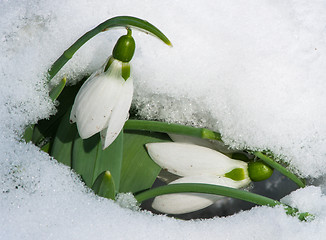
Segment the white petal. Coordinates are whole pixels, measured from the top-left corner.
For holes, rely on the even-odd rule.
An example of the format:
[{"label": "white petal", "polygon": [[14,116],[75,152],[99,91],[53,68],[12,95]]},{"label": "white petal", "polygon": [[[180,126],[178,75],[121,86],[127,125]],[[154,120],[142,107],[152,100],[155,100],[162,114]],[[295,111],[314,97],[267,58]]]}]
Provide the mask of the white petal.
[{"label": "white petal", "polygon": [[196,137],[183,135],[176,134],[172,134],[168,133],[169,137],[175,142],[185,143],[192,144],[209,148],[214,149],[214,146],[212,142],[207,139],[204,139]]},{"label": "white petal", "polygon": [[[82,85],[81,90],[83,87],[86,88],[86,83],[90,82],[90,80],[94,78],[104,72],[105,66],[106,66],[108,62],[111,57],[112,56],[110,56],[101,67],[102,68],[100,68],[91,74],[91,76],[86,80],[84,84],[85,86],[83,86]],[[72,123],[76,122],[76,108],[77,104],[73,104],[73,105],[70,116],[70,122]]]},{"label": "white petal", "polygon": [[133,80],[132,78],[128,78],[125,82],[117,103],[112,112],[111,116],[110,116],[107,128],[102,131],[101,132],[102,145],[103,149],[104,149],[110,145],[116,138],[122,129],[126,120],[127,120],[129,114],[129,110],[131,105],[133,93]]},{"label": "white petal", "polygon": [[169,142],[167,143],[151,143],[145,144],[149,154],[154,161],[163,168],[168,170],[170,172],[180,176],[188,176],[212,174],[214,175],[223,176],[227,173],[236,168],[243,168],[247,175],[247,163],[237,160],[232,159],[218,152],[211,149],[191,144],[183,143],[177,143]]},{"label": "white petal", "polygon": [[107,71],[87,80],[78,93],[76,97],[71,116],[71,120],[76,120],[78,129],[80,136],[84,139],[89,137],[100,131],[104,128],[106,128],[112,111],[116,104],[125,81],[121,76],[121,66],[115,60]]},{"label": "white petal", "polygon": [[[182,214],[199,210],[209,206],[224,197],[217,195],[210,194],[192,193],[176,193],[174,194],[168,194],[159,196],[155,198],[152,204],[153,208],[161,212],[169,214]],[[235,188],[238,188],[238,183],[228,178],[222,177],[218,177],[210,175],[204,175],[200,176],[184,177],[170,183],[170,184],[183,183],[202,183],[218,185]]]},{"label": "white petal", "polygon": [[216,150],[220,152],[226,153],[230,153],[239,152],[236,150],[229,149],[229,147],[219,141],[212,141],[208,139],[204,139],[197,137],[182,135],[176,134],[172,134],[168,133],[169,137],[175,142],[177,142],[193,144],[209,148]]},{"label": "white petal", "polygon": [[76,118],[76,107],[75,106],[77,105],[73,104],[70,116],[70,123],[75,123],[77,119]]}]

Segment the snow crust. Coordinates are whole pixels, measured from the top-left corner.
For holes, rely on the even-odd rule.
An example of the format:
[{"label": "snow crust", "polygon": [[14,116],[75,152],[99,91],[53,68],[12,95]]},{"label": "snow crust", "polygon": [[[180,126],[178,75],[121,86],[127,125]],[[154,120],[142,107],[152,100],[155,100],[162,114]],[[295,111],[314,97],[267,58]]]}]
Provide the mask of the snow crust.
[{"label": "snow crust", "polygon": [[[110,1],[92,0],[71,1],[23,0],[18,2],[4,0],[0,2],[0,123],[0,239],[130,239],[262,239],[322,239],[326,232],[326,221],[325,180],[320,178],[318,185],[299,190],[286,197],[283,201],[316,215],[316,220],[307,224],[286,215],[281,208],[258,207],[229,217],[198,221],[182,221],[123,208],[108,200],[96,197],[86,189],[76,175],[31,144],[21,143],[20,138],[25,126],[54,113],[55,107],[48,97],[45,75],[48,68],[72,43],[84,33],[108,18],[119,15],[131,15],[148,20],[159,28],[170,38],[175,47],[169,48],[156,39],[141,32],[133,31],[137,46],[132,69],[135,85],[135,97],[133,102],[142,117],[209,127],[222,133],[224,141],[234,148],[269,149],[290,163],[292,167],[303,176],[320,177],[326,173],[326,123],[325,90],[326,64],[326,1],[234,1],[150,1],[137,2],[129,0]],[[55,81],[66,75],[72,85],[78,80],[77,76],[90,73],[103,64],[118,37],[126,31],[119,29],[101,34],[85,45],[64,68]],[[129,203],[133,201],[129,198],[120,205],[135,209]]]}]

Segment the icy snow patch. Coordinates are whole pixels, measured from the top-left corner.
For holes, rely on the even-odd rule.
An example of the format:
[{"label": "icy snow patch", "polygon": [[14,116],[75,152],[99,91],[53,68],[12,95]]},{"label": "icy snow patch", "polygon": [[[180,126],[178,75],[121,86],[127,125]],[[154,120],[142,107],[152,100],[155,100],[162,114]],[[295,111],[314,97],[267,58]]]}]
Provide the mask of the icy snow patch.
[{"label": "icy snow patch", "polygon": [[308,212],[315,215],[316,216],[325,216],[326,214],[326,196],[323,194],[326,193],[322,191],[321,187],[311,186],[310,186],[303,189],[300,189],[283,198],[281,201],[286,204],[290,205],[299,209],[304,212]]},{"label": "icy snow patch", "polygon": [[136,211],[140,210],[139,204],[135,198],[132,193],[119,193],[116,198],[116,201],[121,207],[130,209]]},{"label": "icy snow patch", "polygon": [[[316,188],[312,187],[295,192],[289,198],[289,203],[316,213],[316,221],[309,223],[303,223],[294,218],[287,216],[281,208],[260,207],[226,218],[186,222],[122,208],[111,201],[93,196],[68,168],[59,164],[34,146],[19,141],[19,136],[26,125],[48,116],[56,110],[48,97],[45,75],[52,62],[82,34],[106,19],[118,15],[132,15],[146,19],[161,29],[173,42],[174,47],[170,48],[153,38],[141,32],[134,31],[137,47],[132,70],[136,85],[134,104],[143,118],[156,119],[209,127],[222,133],[224,140],[234,148],[269,149],[287,160],[305,176],[318,176],[326,173],[325,157],[326,153],[326,109],[325,104],[326,46],[325,42],[326,6],[325,1],[234,1],[215,2],[206,0],[198,2],[182,0],[178,1],[149,1],[135,2],[130,0],[108,1],[77,1],[21,0],[18,5],[8,1],[0,1],[0,82],[0,157],[1,196],[0,201],[0,239],[97,239],[105,237],[119,239],[215,239],[219,238],[238,239],[296,239],[322,239],[326,232],[325,196]],[[56,82],[66,74],[71,84],[79,80],[78,76],[90,73],[100,66],[110,53],[114,43],[124,30],[120,29],[101,34],[85,45],[79,51],[57,76]]]}]

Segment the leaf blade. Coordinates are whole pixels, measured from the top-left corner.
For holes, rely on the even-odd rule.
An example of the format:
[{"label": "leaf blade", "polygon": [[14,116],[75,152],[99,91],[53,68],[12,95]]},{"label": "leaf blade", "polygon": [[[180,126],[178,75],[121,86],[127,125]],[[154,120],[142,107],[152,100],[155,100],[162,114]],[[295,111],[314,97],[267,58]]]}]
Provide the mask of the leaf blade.
[{"label": "leaf blade", "polygon": [[70,124],[69,120],[70,118],[70,111],[67,111],[65,115],[63,117],[57,129],[51,149],[51,154],[55,159],[64,164],[71,167],[71,158],[72,152],[73,142],[77,134],[77,129],[75,124]]},{"label": "leaf blade", "polygon": [[158,133],[151,133],[143,131],[124,131],[124,146],[122,166],[121,172],[120,187],[120,192],[130,192],[134,193],[150,188],[154,182],[161,169],[149,156],[146,150],[144,145],[150,142],[154,142],[171,141],[166,134]]},{"label": "leaf blade", "polygon": [[123,135],[121,132],[116,139],[109,147],[104,150],[102,148],[99,133],[87,139],[81,139],[78,133],[74,141],[72,153],[72,168],[79,174],[80,174],[85,183],[88,187],[92,187],[97,177],[104,171],[108,170],[111,172],[113,179],[115,183],[115,187],[116,191],[119,191],[119,187],[121,167],[122,158],[123,140]]},{"label": "leaf blade", "polygon": [[92,189],[97,195],[110,199],[115,200],[115,184],[112,176],[110,172],[111,171],[103,171],[97,178],[94,183],[92,187]]}]

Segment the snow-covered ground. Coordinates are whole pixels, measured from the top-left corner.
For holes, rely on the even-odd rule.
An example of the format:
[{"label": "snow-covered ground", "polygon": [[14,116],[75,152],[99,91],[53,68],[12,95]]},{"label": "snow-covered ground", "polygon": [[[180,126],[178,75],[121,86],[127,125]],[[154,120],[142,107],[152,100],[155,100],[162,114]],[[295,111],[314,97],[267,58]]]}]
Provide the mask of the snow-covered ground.
[{"label": "snow-covered ground", "polygon": [[[324,194],[326,183],[322,176],[326,174],[326,98],[324,92],[326,85],[326,1],[271,1],[265,0],[193,1],[181,0],[154,1],[108,0],[54,1],[46,0],[0,1],[0,180],[0,239],[199,239],[322,239],[326,232],[326,202]],[[306,177],[319,177],[318,185],[299,190],[286,197],[285,202],[316,215],[316,220],[307,224],[286,215],[281,208],[258,207],[229,217],[198,221],[182,221],[123,208],[107,199],[98,198],[88,191],[72,172],[32,145],[19,141],[25,126],[53,113],[55,108],[47,96],[45,75],[52,62],[81,35],[106,19],[118,15],[130,15],[148,20],[164,32],[173,43],[173,48],[168,47],[156,39],[141,32],[133,31],[137,46],[132,66],[135,88],[134,104],[144,118],[159,119],[208,127],[221,132],[226,143],[235,148],[268,149],[290,162],[293,169]],[[56,79],[66,75],[71,83],[77,82],[76,76],[91,72],[100,66],[110,54],[114,43],[125,30],[117,29],[100,34],[84,46],[64,68]]]}]

